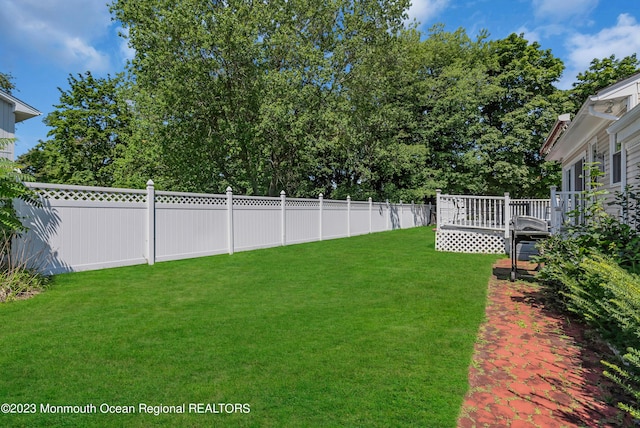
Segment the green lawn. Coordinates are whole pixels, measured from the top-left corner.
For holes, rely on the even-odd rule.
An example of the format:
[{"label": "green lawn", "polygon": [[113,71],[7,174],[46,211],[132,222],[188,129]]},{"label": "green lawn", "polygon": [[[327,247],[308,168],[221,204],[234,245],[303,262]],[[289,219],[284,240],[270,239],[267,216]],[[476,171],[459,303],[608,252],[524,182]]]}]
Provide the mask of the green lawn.
[{"label": "green lawn", "polygon": [[[0,415],[0,426],[153,426],[357,427],[454,427],[467,385],[467,373],[479,324],[483,320],[487,284],[495,256],[440,253],[434,251],[434,232],[427,227],[256,251],[156,264],[61,275],[55,278],[53,289],[30,300],[0,305],[0,403],[36,403],[37,414]],[[96,406],[96,413],[87,415],[41,413],[40,404]],[[186,404],[186,414],[140,414],[140,403],[152,406]],[[134,414],[101,414],[100,404],[134,406]],[[208,409],[219,413],[189,413],[189,403],[216,404]],[[243,413],[217,403],[246,404]]]}]

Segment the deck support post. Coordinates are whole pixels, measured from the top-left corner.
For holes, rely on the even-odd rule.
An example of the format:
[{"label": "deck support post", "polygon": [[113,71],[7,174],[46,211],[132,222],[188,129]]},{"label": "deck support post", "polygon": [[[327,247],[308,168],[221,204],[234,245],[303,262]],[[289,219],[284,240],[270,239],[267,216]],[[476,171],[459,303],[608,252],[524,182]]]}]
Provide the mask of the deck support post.
[{"label": "deck support post", "polygon": [[438,231],[440,230],[441,222],[441,194],[442,190],[440,189],[436,189],[436,230]]},{"label": "deck support post", "polygon": [[510,228],[511,216],[510,197],[508,192],[505,192],[504,195],[505,212],[504,219],[504,235],[506,241],[510,238]]},{"label": "deck support post", "polygon": [[551,186],[550,189],[550,226],[552,234],[557,232],[558,227],[558,223],[557,219],[558,213],[557,192],[557,186]]}]

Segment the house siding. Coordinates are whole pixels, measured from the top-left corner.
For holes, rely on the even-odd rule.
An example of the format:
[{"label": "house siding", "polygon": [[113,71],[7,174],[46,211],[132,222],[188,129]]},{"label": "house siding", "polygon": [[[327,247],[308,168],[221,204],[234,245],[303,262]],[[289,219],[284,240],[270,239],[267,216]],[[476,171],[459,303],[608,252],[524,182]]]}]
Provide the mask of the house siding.
[{"label": "house siding", "polygon": [[[12,104],[0,99],[0,138],[14,138],[15,134],[15,118]],[[13,160],[14,152],[14,143],[10,143],[7,147],[0,151],[0,157],[8,158]]]},{"label": "house siding", "polygon": [[627,184],[631,186],[640,186],[640,137],[638,137],[634,143],[635,144],[627,145]]}]

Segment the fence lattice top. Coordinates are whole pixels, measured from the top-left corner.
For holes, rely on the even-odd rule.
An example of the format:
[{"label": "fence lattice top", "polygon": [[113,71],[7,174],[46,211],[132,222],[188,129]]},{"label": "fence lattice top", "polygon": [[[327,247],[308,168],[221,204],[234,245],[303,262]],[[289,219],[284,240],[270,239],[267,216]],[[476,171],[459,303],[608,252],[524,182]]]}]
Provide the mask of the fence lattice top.
[{"label": "fence lattice top", "polygon": [[155,201],[158,203],[170,204],[191,205],[218,206],[226,206],[226,197],[222,196],[212,196],[190,195],[184,195],[160,194],[156,194]]},{"label": "fence lattice top", "polygon": [[146,193],[135,193],[114,191],[94,190],[63,189],[53,188],[35,188],[36,192],[43,198],[53,200],[78,201],[113,202],[138,203],[142,203],[146,202]]}]

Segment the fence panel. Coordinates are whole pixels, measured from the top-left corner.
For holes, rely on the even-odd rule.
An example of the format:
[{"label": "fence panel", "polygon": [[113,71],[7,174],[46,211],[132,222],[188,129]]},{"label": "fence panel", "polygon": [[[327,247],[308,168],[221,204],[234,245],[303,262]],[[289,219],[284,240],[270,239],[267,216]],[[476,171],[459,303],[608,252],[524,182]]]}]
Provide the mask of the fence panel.
[{"label": "fence panel", "polygon": [[323,239],[331,239],[344,237],[348,237],[348,228],[349,224],[347,215],[347,202],[345,201],[323,200],[322,223]]},{"label": "fence panel", "polygon": [[380,202],[376,203],[373,203],[372,210],[372,217],[371,221],[372,225],[372,232],[377,232],[389,230],[389,218],[390,216],[389,211],[389,207],[387,203]]},{"label": "fence panel", "polygon": [[28,183],[29,187],[36,188],[43,202],[42,207],[32,207],[20,202],[16,207],[21,216],[25,218],[24,224],[30,229],[23,239],[16,242],[14,251],[29,252],[46,273],[58,273],[73,270],[88,270],[145,263],[145,235],[146,213],[145,192],[127,189],[89,188],[78,186],[44,185],[39,186],[35,183]]},{"label": "fence panel", "polygon": [[229,250],[226,239],[227,233],[227,218],[226,197],[219,195],[208,195],[171,192],[157,192],[155,200],[155,252],[157,261],[164,261],[225,253]]},{"label": "fence panel", "polygon": [[351,201],[349,225],[350,231],[350,236],[366,234],[370,232],[370,206],[369,202],[357,202]]},{"label": "fence panel", "polygon": [[30,231],[14,245],[13,249],[29,256],[32,265],[47,273],[86,270],[179,259],[261,248],[349,236],[428,224],[429,216],[427,207],[404,204],[398,205],[383,203],[313,199],[288,199],[284,193],[278,198],[234,196],[229,188],[226,195],[218,195],[156,191],[151,180],[145,190],[119,189],[29,183],[40,195],[43,207],[35,208],[17,200],[16,205]]},{"label": "fence panel", "polygon": [[298,199],[286,199],[286,242],[291,244],[316,241],[320,240],[319,231],[320,233],[319,222],[320,217],[319,212],[320,205],[318,200]]},{"label": "fence panel", "polygon": [[234,196],[233,203],[233,214],[234,240],[235,250],[240,251],[277,246],[281,244],[281,200],[278,198],[266,198],[239,196]]}]

